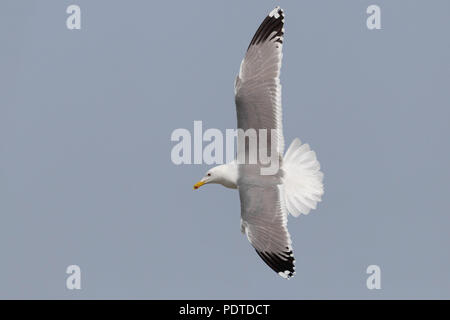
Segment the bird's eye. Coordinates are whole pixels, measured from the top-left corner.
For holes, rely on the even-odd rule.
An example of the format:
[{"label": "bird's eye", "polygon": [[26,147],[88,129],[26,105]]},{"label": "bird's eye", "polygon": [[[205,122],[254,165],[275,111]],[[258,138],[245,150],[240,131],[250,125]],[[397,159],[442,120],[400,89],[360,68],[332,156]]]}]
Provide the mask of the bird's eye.
[{"label": "bird's eye", "polygon": [[211,176],[211,173],[208,173],[207,176]]}]

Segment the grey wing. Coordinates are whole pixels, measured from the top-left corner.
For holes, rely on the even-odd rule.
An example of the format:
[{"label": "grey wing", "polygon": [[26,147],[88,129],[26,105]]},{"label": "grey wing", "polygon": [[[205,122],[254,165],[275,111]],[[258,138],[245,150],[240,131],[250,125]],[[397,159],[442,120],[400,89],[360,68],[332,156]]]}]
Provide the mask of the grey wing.
[{"label": "grey wing", "polygon": [[287,227],[287,213],[284,202],[283,185],[267,186],[262,186],[250,184],[246,184],[239,187],[239,191],[241,206],[241,230],[246,234],[249,241],[255,249],[259,256],[276,272],[284,278],[291,278],[295,273],[295,261],[292,249],[290,236]]},{"label": "grey wing", "polygon": [[256,129],[268,129],[269,134],[271,129],[276,129],[276,146],[271,146],[270,150],[277,150],[279,154],[283,155],[284,145],[284,141],[282,130],[281,87],[279,78],[282,58],[282,52],[284,29],[284,11],[277,6],[264,20],[255,34],[248,48],[244,59],[241,64],[240,70],[235,83],[235,98],[237,113],[237,127],[244,130],[251,128]]}]

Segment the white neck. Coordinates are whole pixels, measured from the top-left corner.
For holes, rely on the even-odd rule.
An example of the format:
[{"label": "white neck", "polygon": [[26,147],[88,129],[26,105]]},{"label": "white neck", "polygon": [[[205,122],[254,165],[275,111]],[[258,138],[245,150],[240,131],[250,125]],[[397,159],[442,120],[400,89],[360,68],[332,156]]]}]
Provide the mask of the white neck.
[{"label": "white neck", "polygon": [[226,187],[235,189],[237,188],[238,172],[238,167],[235,161],[232,161],[232,162],[222,165],[215,167],[214,170],[215,172],[219,173],[220,178],[215,181],[217,183],[221,184]]}]

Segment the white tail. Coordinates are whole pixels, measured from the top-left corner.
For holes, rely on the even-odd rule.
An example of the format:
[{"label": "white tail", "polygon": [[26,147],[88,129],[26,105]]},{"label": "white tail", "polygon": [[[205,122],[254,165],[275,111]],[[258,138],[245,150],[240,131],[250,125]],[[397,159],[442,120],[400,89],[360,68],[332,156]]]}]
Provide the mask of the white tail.
[{"label": "white tail", "polygon": [[297,217],[301,214],[308,214],[311,209],[316,209],[317,203],[321,201],[321,197],[324,193],[323,184],[323,174],[320,170],[320,165],[316,157],[315,152],[311,150],[308,144],[301,144],[300,139],[295,138],[285,154],[283,162],[284,177],[283,182],[285,190],[285,199],[286,207],[290,214]]}]

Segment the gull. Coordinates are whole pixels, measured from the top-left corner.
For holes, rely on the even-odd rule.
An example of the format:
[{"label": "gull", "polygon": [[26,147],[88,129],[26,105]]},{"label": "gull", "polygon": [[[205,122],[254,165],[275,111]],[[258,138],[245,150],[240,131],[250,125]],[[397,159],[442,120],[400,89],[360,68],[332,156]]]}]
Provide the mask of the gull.
[{"label": "gull", "polygon": [[[261,132],[261,130],[271,131],[266,141],[266,151],[276,156],[279,161],[278,170],[273,174],[261,174],[264,165],[259,157],[255,163],[251,163],[246,155],[241,162],[236,160],[210,169],[202,179],[194,185],[194,190],[206,184],[221,184],[226,187],[238,190],[241,204],[241,232],[245,234],[257,253],[267,265],[282,277],[288,279],[295,274],[295,262],[290,235],[287,228],[288,213],[297,218],[301,214],[307,215],[311,209],[315,209],[323,194],[323,175],[315,153],[308,144],[302,144],[298,138],[294,139],[284,155],[284,139],[282,131],[282,119],[280,73],[284,35],[284,12],[280,7],[276,7],[268,15],[257,30],[247,50],[235,82],[235,100],[237,116],[237,128],[245,131],[251,129]],[[250,151],[248,140],[238,140],[238,154]],[[260,137],[257,148],[262,149]]]}]

